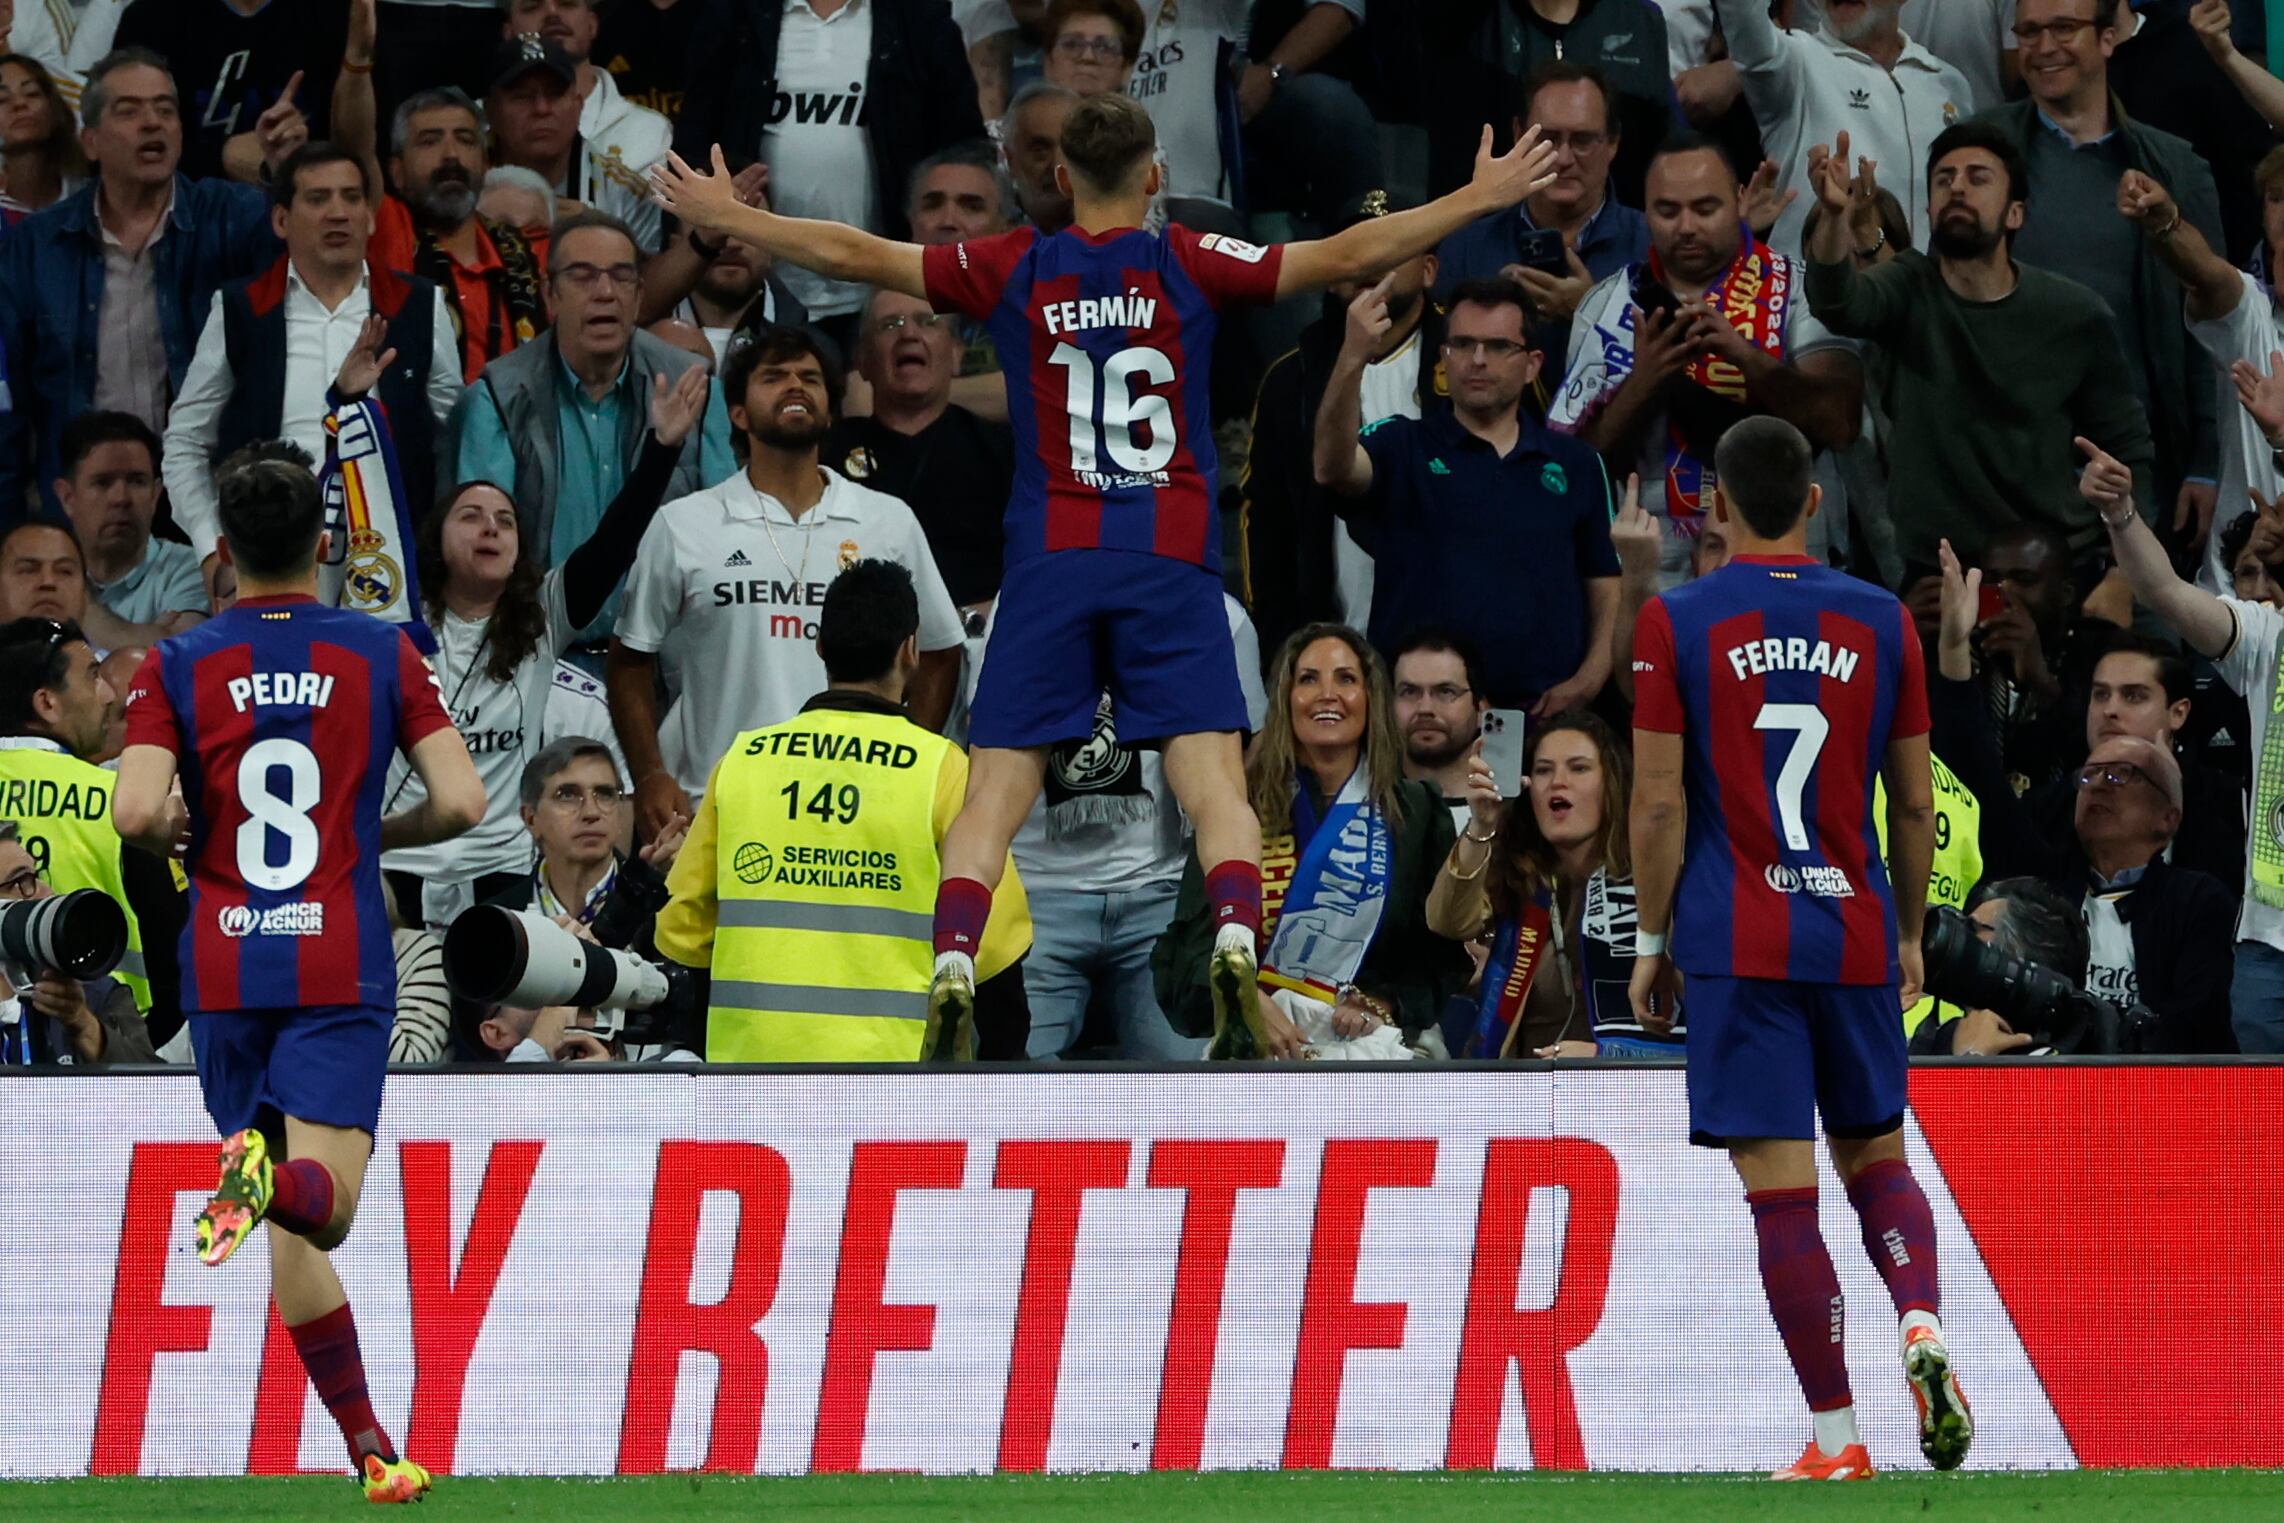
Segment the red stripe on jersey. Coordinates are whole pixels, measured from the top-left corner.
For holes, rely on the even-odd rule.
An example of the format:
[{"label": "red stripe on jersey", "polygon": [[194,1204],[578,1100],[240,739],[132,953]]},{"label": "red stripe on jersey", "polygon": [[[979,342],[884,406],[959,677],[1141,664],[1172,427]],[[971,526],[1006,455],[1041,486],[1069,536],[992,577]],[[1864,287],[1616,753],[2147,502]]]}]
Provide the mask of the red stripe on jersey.
[{"label": "red stripe on jersey", "polygon": [[1709,752],[1718,784],[1722,818],[1729,836],[1733,869],[1731,911],[1732,977],[1787,978],[1790,958],[1790,904],[1763,877],[1765,865],[1778,861],[1766,757],[1767,733],[1754,728],[1764,702],[1765,679],[1749,670],[1742,678],[1723,668],[1723,651],[1764,637],[1766,623],[1758,610],[1717,622],[1709,629],[1706,643]]},{"label": "red stripe on jersey", "polygon": [[1074,275],[1035,282],[1031,296],[1031,378],[1039,449],[1047,467],[1044,540],[1046,551],[1100,547],[1103,504],[1100,492],[1078,485],[1072,440],[1081,429],[1090,455],[1096,448],[1096,381],[1092,361],[1055,363],[1053,356],[1063,344],[1037,315],[1052,304],[1079,298],[1080,278]]},{"label": "red stripe on jersey", "polygon": [[1878,983],[1887,973],[1886,933],[1881,899],[1870,891],[1871,867],[1865,842],[1865,814],[1869,792],[1869,769],[1881,744],[1871,733],[1881,681],[1880,648],[1873,631],[1854,619],[1826,609],[1819,614],[1818,637],[1837,649],[1857,654],[1851,681],[1828,675],[1819,680],[1819,705],[1830,726],[1816,778],[1817,802],[1815,829],[1819,843],[1858,892],[1836,902],[1842,929],[1840,983]]},{"label": "red stripe on jersey", "polygon": [[249,677],[253,667],[251,646],[237,644],[198,658],[192,669],[192,725],[201,790],[197,812],[207,828],[191,867],[196,883],[192,899],[192,952],[198,1010],[225,1011],[241,1007],[240,940],[223,935],[220,919],[223,910],[245,906],[248,894],[236,864],[238,831],[249,817],[238,794],[236,770],[253,730],[253,713],[234,706],[227,689],[230,680]]},{"label": "red stripe on jersey", "polygon": [[317,869],[302,887],[304,898],[325,905],[324,935],[297,938],[295,947],[298,1002],[303,1006],[363,1003],[360,982],[363,936],[355,881],[363,848],[358,827],[359,798],[374,760],[372,748],[372,665],[362,654],[331,643],[311,642],[308,671],[334,682],[327,705],[311,714],[310,737],[320,765],[321,783],[317,805],[309,812],[320,842]]},{"label": "red stripe on jersey", "polygon": [[[1184,410],[1184,373],[1188,358],[1183,341],[1184,324],[1181,307],[1163,285],[1156,271],[1128,269],[1123,272],[1125,283],[1156,299],[1150,328],[1129,330],[1130,343],[1158,350],[1171,361],[1171,379],[1159,385],[1135,385],[1135,404],[1144,393],[1162,398],[1166,408],[1165,427],[1172,432],[1176,449],[1163,468],[1171,484],[1153,491],[1153,553],[1190,561],[1202,561],[1212,511],[1201,486],[1203,478],[1191,446]],[[1136,444],[1150,431],[1147,425],[1136,430]]]}]

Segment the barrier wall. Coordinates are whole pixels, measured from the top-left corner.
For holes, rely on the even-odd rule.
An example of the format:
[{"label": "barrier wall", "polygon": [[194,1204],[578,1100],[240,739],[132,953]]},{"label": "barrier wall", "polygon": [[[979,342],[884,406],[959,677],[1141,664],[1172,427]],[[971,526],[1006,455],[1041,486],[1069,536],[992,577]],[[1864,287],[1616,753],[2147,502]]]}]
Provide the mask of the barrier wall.
[{"label": "barrier wall", "polygon": [[[1741,1191],[1722,1156],[1688,1147],[1679,1071],[1346,1070],[1323,1071],[397,1076],[355,1234],[335,1259],[354,1299],[377,1409],[412,1457],[451,1472],[1138,1470],[1237,1467],[1761,1469],[1796,1455],[1807,1419],[1761,1297]],[[2284,1213],[2272,1176],[2284,1139],[2284,1067],[2031,1066],[1916,1070],[1909,1154],[1935,1206],[1949,1334],[1980,1428],[1973,1466],[2284,1464],[2284,1430],[2263,1418],[2284,1353]],[[338,1471],[340,1442],[268,1307],[266,1242],[211,1272],[191,1252],[191,1220],[213,1181],[213,1138],[191,1079],[168,1077],[0,1077],[0,1476]],[[1847,1351],[1869,1444],[1881,1466],[1919,1466],[1891,1311],[1836,1181],[1825,1176],[1823,1215],[1848,1301]]]}]

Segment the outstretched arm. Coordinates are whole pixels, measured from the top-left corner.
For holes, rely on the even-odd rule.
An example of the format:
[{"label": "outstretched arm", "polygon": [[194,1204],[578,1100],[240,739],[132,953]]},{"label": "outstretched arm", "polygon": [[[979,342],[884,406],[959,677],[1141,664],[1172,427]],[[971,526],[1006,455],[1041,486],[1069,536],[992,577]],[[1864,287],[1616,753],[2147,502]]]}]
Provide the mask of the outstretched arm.
[{"label": "outstretched arm", "polygon": [[2138,600],[2152,609],[2200,654],[2214,660],[2225,652],[2236,636],[2235,617],[2221,600],[2181,578],[2173,569],[2170,556],[2135,508],[2132,470],[2082,436],[2074,441],[2090,462],[2080,478],[2080,494],[2095,507],[2108,531],[2116,562],[2125,573]]},{"label": "outstretched arm", "polygon": [[766,250],[772,256],[832,278],[890,289],[926,300],[921,245],[892,241],[841,223],[785,216],[742,203],[720,146],[712,148],[712,174],[696,170],[673,152],[651,171],[656,200],[686,226],[728,234]]},{"label": "outstretched arm", "polygon": [[2226,0],[2198,0],[2190,9],[2189,18],[2201,42],[2245,101],[2275,130],[2284,131],[2284,81],[2271,74],[2264,66],[2235,48],[2231,32],[2231,12]]},{"label": "outstretched arm", "polygon": [[1285,245],[1275,294],[1279,300],[1347,280],[1357,280],[1376,275],[1435,247],[1444,238],[1477,219],[1519,203],[1553,181],[1554,148],[1540,142],[1535,125],[1505,155],[1492,154],[1492,128],[1484,126],[1471,183],[1424,206],[1364,221],[1332,237]]},{"label": "outstretched arm", "polygon": [[2159,261],[2174,273],[2184,289],[2188,316],[2192,322],[2210,321],[2228,315],[2242,298],[2243,284],[2235,267],[2215,252],[2198,228],[2187,220],[2167,189],[2139,170],[2127,170],[2119,182],[2117,210],[2143,233]]}]

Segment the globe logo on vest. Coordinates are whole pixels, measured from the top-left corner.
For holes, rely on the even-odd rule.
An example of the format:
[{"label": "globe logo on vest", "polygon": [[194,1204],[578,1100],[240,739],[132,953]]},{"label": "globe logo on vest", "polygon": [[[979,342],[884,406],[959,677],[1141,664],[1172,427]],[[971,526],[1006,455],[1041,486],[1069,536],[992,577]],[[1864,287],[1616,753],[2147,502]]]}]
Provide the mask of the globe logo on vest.
[{"label": "globe logo on vest", "polygon": [[750,841],[739,845],[733,857],[733,870],[740,881],[748,885],[760,885],[768,880],[774,868],[774,858],[769,849],[760,843]]}]

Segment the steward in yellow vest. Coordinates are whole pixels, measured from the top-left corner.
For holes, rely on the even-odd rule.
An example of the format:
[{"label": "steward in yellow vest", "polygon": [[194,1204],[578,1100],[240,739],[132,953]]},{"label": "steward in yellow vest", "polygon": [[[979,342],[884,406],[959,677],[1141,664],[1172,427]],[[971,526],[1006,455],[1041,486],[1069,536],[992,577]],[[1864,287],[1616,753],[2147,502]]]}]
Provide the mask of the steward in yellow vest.
[{"label": "steward in yellow vest", "polygon": [[127,953],[112,976],[131,992],[139,1010],[154,1023],[153,1044],[163,1044],[180,1025],[173,939],[185,910],[169,862],[124,845],[111,815],[115,774],[80,758],[101,752],[117,697],[100,675],[94,652],[75,623],[25,617],[0,627],[0,820],[13,821],[43,880],[58,894],[95,888],[116,901],[126,915]]},{"label": "steward in yellow vest", "polygon": [[[817,642],[831,685],[790,721],[740,734],[717,764],[668,880],[670,899],[656,920],[656,944],[662,956],[711,973],[705,1056],[708,1062],[857,1062],[917,1060],[922,1052],[933,963],[932,914],[939,879],[938,844],[965,799],[969,762],[959,747],[909,720],[900,700],[917,663],[917,602],[903,567],[868,559],[837,577],[822,605]],[[1028,1025],[1018,963],[1033,941],[1027,902],[1010,861],[977,957],[977,1029],[984,1057],[1022,1057]]]}]

